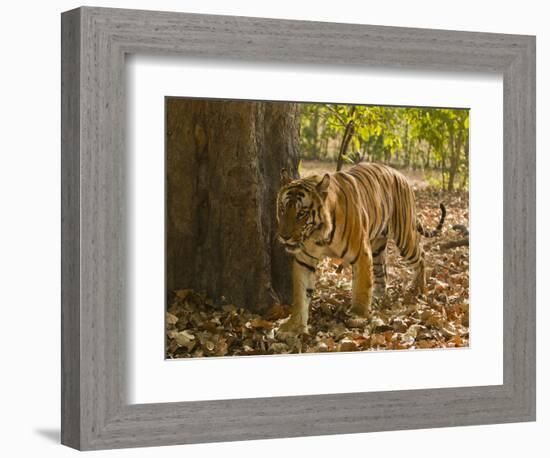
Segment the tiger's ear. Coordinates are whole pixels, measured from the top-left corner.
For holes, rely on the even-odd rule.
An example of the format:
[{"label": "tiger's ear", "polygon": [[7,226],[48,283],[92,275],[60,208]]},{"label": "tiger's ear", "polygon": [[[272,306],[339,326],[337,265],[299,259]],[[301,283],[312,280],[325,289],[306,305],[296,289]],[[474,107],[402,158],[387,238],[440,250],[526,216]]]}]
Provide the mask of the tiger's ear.
[{"label": "tiger's ear", "polygon": [[324,198],[326,198],[327,193],[330,182],[330,176],[327,172],[316,186],[316,188],[319,194]]},{"label": "tiger's ear", "polygon": [[281,186],[284,186],[292,181],[289,175],[287,170],[284,167],[281,171],[280,176],[281,180],[280,182]]}]

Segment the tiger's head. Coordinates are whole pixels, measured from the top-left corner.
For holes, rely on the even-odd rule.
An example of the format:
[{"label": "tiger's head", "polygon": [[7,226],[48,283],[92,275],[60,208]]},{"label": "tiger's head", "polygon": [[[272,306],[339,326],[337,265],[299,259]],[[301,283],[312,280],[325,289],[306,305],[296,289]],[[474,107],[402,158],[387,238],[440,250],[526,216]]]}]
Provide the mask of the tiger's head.
[{"label": "tiger's head", "polygon": [[314,176],[296,180],[292,180],[284,168],[281,172],[281,186],[277,198],[278,239],[284,246],[287,252],[293,253],[299,251],[303,246],[304,242],[310,238],[315,232],[319,231],[318,243],[323,241],[323,235],[331,232],[331,223],[329,213],[325,204],[330,183],[330,175],[326,174],[321,178]]}]

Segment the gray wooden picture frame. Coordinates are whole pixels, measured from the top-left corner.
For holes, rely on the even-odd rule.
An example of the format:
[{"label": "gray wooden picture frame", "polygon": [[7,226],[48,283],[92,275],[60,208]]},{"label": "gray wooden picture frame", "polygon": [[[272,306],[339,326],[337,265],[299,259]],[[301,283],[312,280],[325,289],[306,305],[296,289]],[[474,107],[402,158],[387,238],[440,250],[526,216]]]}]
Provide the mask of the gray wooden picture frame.
[{"label": "gray wooden picture frame", "polygon": [[[317,435],[527,421],[535,420],[535,37],[526,36],[281,20],[85,7],[62,13],[62,443],[81,450]],[[126,402],[125,337],[126,278],[125,89],[125,55],[131,53],[170,54],[179,56],[255,60],[283,63],[373,66],[502,73],[504,84],[504,344],[502,385],[449,388],[136,405]]]}]

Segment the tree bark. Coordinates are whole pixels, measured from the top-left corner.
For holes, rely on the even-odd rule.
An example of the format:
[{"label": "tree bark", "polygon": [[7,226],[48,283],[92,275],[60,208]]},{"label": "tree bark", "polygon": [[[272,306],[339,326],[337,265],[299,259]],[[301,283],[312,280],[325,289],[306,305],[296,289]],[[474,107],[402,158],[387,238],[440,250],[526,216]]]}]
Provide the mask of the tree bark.
[{"label": "tree bark", "polygon": [[454,183],[458,168],[459,158],[459,154],[460,150],[457,146],[455,136],[454,129],[451,129],[450,136],[450,157],[449,178],[447,186],[447,191],[453,191],[454,187]]},{"label": "tree bark", "polygon": [[350,142],[354,135],[355,126],[354,120],[354,116],[356,109],[355,105],[351,110],[350,119],[345,127],[337,159],[336,171],[340,171],[343,167],[344,157],[345,156]]},{"label": "tree bark", "polygon": [[462,181],[461,185],[462,189],[465,189],[466,187],[467,182],[469,178],[468,172],[469,168],[469,136],[467,132],[463,148],[464,152],[464,160],[465,170],[466,170],[462,175]]},{"label": "tree bark", "polygon": [[276,197],[279,187],[281,168],[286,168],[297,177],[299,134],[299,114],[297,104],[262,102],[219,101],[171,98],[166,102],[166,177],[166,279],[167,292],[188,287],[206,294],[216,303],[227,302],[259,312],[278,302],[290,303],[291,283],[289,259],[275,238],[276,228]]}]

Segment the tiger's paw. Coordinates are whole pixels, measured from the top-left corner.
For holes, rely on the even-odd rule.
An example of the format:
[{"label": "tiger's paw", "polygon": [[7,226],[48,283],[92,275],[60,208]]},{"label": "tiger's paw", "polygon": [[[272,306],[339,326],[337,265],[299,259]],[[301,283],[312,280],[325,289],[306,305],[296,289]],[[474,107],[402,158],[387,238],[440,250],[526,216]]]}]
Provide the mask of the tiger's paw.
[{"label": "tiger's paw", "polygon": [[352,306],[350,309],[350,313],[358,317],[365,318],[369,316],[370,314],[370,306],[367,306],[363,304],[352,304]]},{"label": "tiger's paw", "polygon": [[278,337],[283,339],[290,336],[295,336],[308,333],[308,328],[306,323],[304,323],[302,318],[298,316],[292,315],[287,318],[288,319],[283,320],[276,333]]}]

